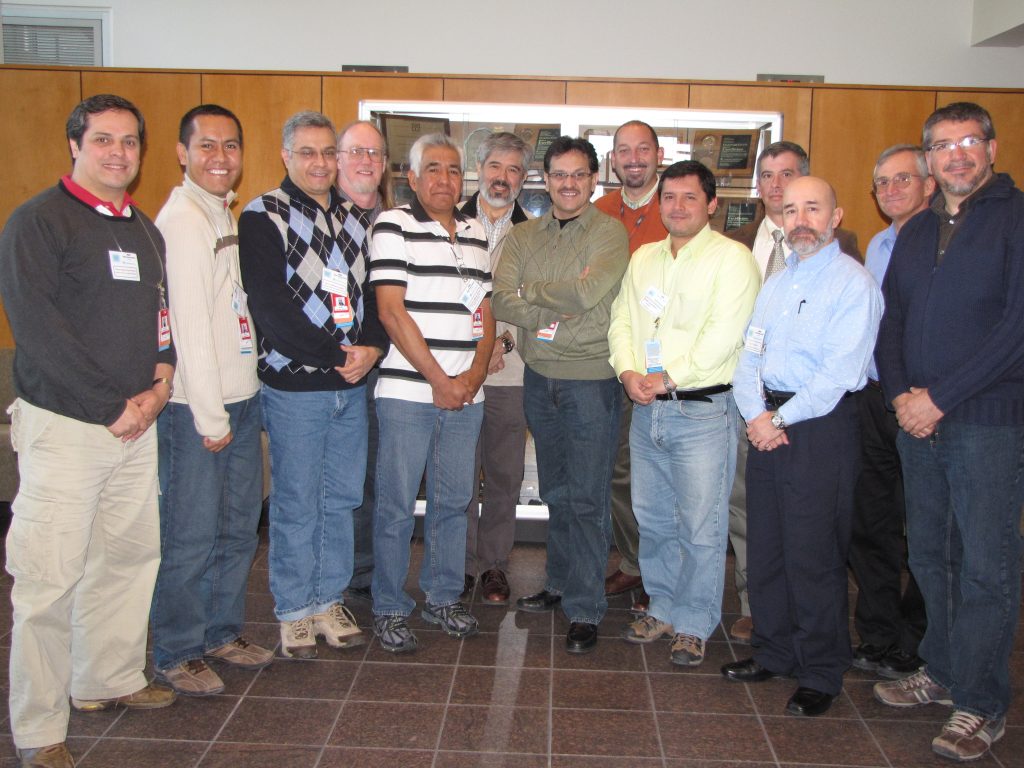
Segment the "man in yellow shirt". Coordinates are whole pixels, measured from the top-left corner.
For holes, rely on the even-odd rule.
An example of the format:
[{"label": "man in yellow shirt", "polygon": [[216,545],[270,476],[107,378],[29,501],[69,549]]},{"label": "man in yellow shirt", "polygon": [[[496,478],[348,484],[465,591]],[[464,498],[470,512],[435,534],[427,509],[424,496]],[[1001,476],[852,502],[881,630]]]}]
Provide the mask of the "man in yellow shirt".
[{"label": "man in yellow shirt", "polygon": [[757,267],[749,249],[711,230],[708,222],[718,206],[714,176],[701,162],[684,161],[668,167],[659,184],[660,215],[669,235],[665,240],[643,246],[634,253],[613,308],[609,333],[610,361],[635,406],[630,433],[632,501],[640,532],[639,560],[650,602],[649,612],[625,628],[622,636],[631,643],[647,643],[672,635],[671,660],[678,665],[695,666],[703,661],[705,642],[720,621],[728,524],[728,499],[734,476],[738,417],[730,384],[760,283]]}]

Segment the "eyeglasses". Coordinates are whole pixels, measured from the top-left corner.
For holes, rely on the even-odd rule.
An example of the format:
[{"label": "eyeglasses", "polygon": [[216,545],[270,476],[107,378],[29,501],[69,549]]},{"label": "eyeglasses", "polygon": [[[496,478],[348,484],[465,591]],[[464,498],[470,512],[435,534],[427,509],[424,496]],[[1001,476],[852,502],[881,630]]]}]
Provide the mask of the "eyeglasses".
[{"label": "eyeglasses", "polygon": [[385,151],[381,149],[360,147],[355,147],[348,149],[343,149],[338,152],[341,154],[347,154],[356,160],[362,160],[368,157],[372,162],[383,163],[386,155]]},{"label": "eyeglasses", "polygon": [[304,147],[297,150],[287,150],[292,155],[298,155],[304,161],[308,162],[313,161],[318,157],[322,157],[324,161],[331,162],[336,161],[337,155],[337,151],[334,147],[329,147],[322,150],[318,150],[308,147]]},{"label": "eyeglasses", "polygon": [[892,177],[879,177],[873,180],[872,191],[877,194],[883,192],[891,186],[894,189],[903,189],[909,186],[913,179],[923,178],[919,175],[904,172],[897,174]]},{"label": "eyeglasses", "polygon": [[573,173],[569,173],[564,171],[552,171],[547,173],[547,176],[552,180],[560,183],[565,181],[570,178],[577,182],[581,182],[593,176],[594,172],[584,171],[577,171]]},{"label": "eyeglasses", "polygon": [[990,139],[973,136],[967,136],[957,140],[949,140],[934,143],[927,147],[927,151],[937,153],[948,153],[953,152],[958,147],[966,151],[977,145],[988,142]]}]

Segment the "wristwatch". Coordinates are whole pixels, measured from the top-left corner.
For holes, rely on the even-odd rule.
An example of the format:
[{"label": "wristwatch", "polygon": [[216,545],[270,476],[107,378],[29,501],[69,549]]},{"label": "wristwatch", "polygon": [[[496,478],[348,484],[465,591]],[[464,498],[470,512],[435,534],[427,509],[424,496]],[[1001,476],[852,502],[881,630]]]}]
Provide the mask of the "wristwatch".
[{"label": "wristwatch", "polygon": [[510,353],[515,348],[515,344],[513,340],[507,336],[503,335],[501,338],[501,340],[505,354]]},{"label": "wristwatch", "polygon": [[676,392],[677,386],[670,378],[667,371],[662,371],[662,377],[663,383],[667,393],[671,393]]},{"label": "wristwatch", "polygon": [[780,412],[776,411],[771,418],[771,422],[774,427],[779,430],[785,430],[787,425],[783,417]]}]

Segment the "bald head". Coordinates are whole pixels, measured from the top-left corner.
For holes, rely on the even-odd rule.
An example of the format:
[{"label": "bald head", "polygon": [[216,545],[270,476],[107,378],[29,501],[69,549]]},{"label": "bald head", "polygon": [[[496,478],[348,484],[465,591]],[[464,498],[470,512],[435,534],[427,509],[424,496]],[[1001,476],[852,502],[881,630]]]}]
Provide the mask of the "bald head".
[{"label": "bald head", "polygon": [[811,256],[832,241],[834,230],[842,219],[842,211],[837,205],[835,191],[829,183],[819,177],[805,176],[791,181],[784,191],[783,200],[783,227],[787,243],[801,259]]}]

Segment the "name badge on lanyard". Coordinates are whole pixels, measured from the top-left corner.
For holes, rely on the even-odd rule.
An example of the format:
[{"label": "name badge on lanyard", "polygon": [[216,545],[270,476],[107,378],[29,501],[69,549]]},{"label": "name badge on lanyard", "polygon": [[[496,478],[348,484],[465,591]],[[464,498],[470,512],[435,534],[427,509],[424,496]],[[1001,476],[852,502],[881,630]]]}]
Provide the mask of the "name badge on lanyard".
[{"label": "name badge on lanyard", "polygon": [[335,324],[338,328],[347,329],[353,325],[353,313],[350,300],[347,295],[332,294],[332,316]]},{"label": "name badge on lanyard", "polygon": [[644,344],[646,369],[647,373],[660,372],[664,370],[662,362],[662,351],[660,339],[647,339]]},{"label": "name badge on lanyard", "polygon": [[138,257],[136,253],[110,250],[109,253],[110,267],[113,279],[140,282],[140,275]]},{"label": "name badge on lanyard", "polygon": [[241,316],[238,318],[240,339],[240,353],[244,355],[252,353],[254,348],[250,325],[247,317]]},{"label": "name badge on lanyard", "polygon": [[472,320],[472,336],[473,340],[478,340],[482,338],[484,334],[483,330],[482,315],[482,309],[478,306],[473,313]]},{"label": "name badge on lanyard", "polygon": [[485,296],[485,292],[482,284],[475,280],[470,280],[460,297],[460,302],[470,310],[470,312],[476,313],[481,303]]},{"label": "name badge on lanyard", "polygon": [[745,350],[758,355],[763,354],[766,329],[751,325],[748,329],[744,344]]},{"label": "name badge on lanyard", "polygon": [[164,351],[170,348],[171,338],[171,331],[169,315],[169,310],[165,307],[159,309],[158,314],[158,351]]},{"label": "name badge on lanyard", "polygon": [[536,338],[539,341],[549,343],[554,340],[559,324],[557,321],[548,326],[537,331]]}]

